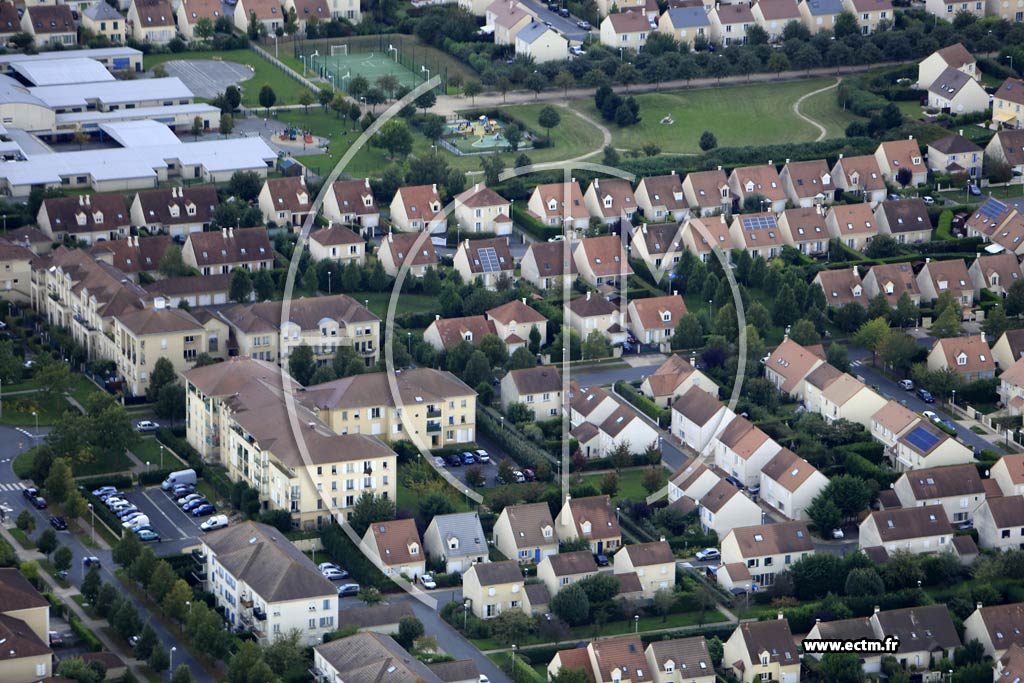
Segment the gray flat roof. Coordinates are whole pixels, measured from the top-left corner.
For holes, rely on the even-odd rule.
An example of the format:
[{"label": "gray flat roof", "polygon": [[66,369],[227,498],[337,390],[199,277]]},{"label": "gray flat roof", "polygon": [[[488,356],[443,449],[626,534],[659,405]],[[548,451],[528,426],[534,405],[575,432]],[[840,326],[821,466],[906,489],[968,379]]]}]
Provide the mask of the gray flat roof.
[{"label": "gray flat roof", "polygon": [[31,90],[9,76],[0,75],[0,102],[9,103],[18,102],[16,103],[30,104],[44,107],[47,105],[41,100],[32,94]]},{"label": "gray flat roof", "polygon": [[11,69],[36,86],[48,86],[115,81],[114,77],[103,64],[95,60],[87,58],[75,58],[11,63]]},{"label": "gray flat roof", "polygon": [[101,149],[34,155],[23,161],[8,162],[0,165],[0,176],[13,187],[37,184],[60,184],[62,178],[76,176],[89,176],[95,181],[104,181],[128,179],[157,179],[157,169],[165,169],[176,160],[182,165],[201,166],[209,172],[217,172],[263,168],[278,156],[260,137],[219,140],[206,140],[195,142],[112,149]]},{"label": "gray flat roof", "polygon": [[22,54],[12,54],[0,55],[0,66],[17,62],[44,61],[56,59],[63,59],[86,58],[101,59],[117,57],[133,57],[141,59],[143,53],[137,49],[126,47],[112,47],[106,48],[75,50],[66,50],[32,55]]},{"label": "gray flat roof", "polygon": [[101,123],[99,128],[111,138],[124,147],[143,147],[155,145],[171,145],[180,143],[179,139],[167,126],[151,120],[143,119],[130,121],[113,121]]},{"label": "gray flat roof", "polygon": [[127,121],[146,119],[161,123],[171,123],[176,115],[185,114],[214,116],[219,121],[220,110],[210,105],[201,103],[161,107],[142,107],[105,112],[92,111],[56,114],[56,122],[59,129],[62,124],[78,123],[85,127],[93,127],[88,124],[96,126],[102,122]]},{"label": "gray flat roof", "polygon": [[51,108],[76,107],[86,107],[90,101],[98,101],[108,105],[133,103],[166,99],[193,98],[193,94],[180,79],[173,77],[162,78],[94,83],[80,83],[64,85],[29,88],[29,93],[38,98]]}]

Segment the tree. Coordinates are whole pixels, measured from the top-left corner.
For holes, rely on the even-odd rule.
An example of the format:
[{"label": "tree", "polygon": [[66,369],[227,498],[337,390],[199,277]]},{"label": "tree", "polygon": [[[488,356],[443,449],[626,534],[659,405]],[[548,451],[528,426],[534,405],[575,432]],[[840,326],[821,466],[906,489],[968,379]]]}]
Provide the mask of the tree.
[{"label": "tree", "polygon": [[809,346],[817,344],[821,342],[821,337],[814,325],[810,320],[803,318],[794,323],[790,331],[790,338],[797,343],[804,346]]},{"label": "tree", "polygon": [[380,604],[384,599],[383,595],[376,587],[365,587],[358,593],[358,598],[367,605],[371,605]]},{"label": "tree", "polygon": [[126,568],[130,566],[138,556],[142,549],[142,543],[135,534],[124,534],[112,550],[112,555],[114,562]]},{"label": "tree", "polygon": [[277,98],[276,94],[269,84],[264,84],[261,88],[258,95],[258,101],[260,105],[265,108],[267,117],[269,115],[269,109],[276,103]]},{"label": "tree", "polygon": [[187,614],[188,606],[185,604],[193,599],[193,594],[191,589],[187,583],[182,579],[177,579],[171,589],[164,598],[162,605],[163,610],[166,615],[178,621],[183,621]]},{"label": "tree", "polygon": [[538,124],[547,130],[548,143],[550,144],[550,129],[557,127],[560,123],[560,114],[553,106],[545,106],[540,112],[538,116]]},{"label": "tree", "polygon": [[399,623],[398,635],[396,639],[398,643],[408,650],[416,639],[424,635],[425,631],[423,623],[415,617],[406,616],[400,618]]},{"label": "tree", "polygon": [[16,518],[16,524],[17,528],[30,535],[34,530],[36,523],[35,518],[27,509],[23,509]]},{"label": "tree", "polygon": [[478,349],[473,351],[468,360],[462,373],[462,379],[470,386],[476,386],[482,382],[490,381],[492,374],[491,366],[485,354]]},{"label": "tree", "polygon": [[663,473],[660,466],[649,468],[646,470],[642,479],[642,485],[649,494],[652,494],[663,486]]},{"label": "tree", "polygon": [[253,290],[256,295],[257,300],[262,301],[266,301],[273,298],[275,287],[273,278],[268,270],[264,269],[258,271],[253,278]]},{"label": "tree", "polygon": [[294,379],[304,386],[309,383],[316,369],[316,364],[312,348],[304,342],[291,352],[288,363],[289,372]]},{"label": "tree", "polygon": [[166,596],[173,588],[176,578],[174,571],[170,565],[166,560],[160,560],[155,565],[150,575],[148,587],[149,594],[157,604],[160,604]]},{"label": "tree", "polygon": [[432,90],[427,90],[415,99],[415,104],[417,108],[422,109],[424,113],[435,105],[437,100],[436,96]]},{"label": "tree", "polygon": [[73,554],[71,550],[65,546],[61,546],[55,551],[53,560],[54,568],[59,571],[66,571],[70,569],[73,558]]},{"label": "tree", "polygon": [[34,379],[40,390],[46,397],[50,398],[58,396],[64,393],[69,389],[72,380],[70,368],[66,363],[56,361],[47,356],[43,356],[43,360],[37,368]]},{"label": "tree", "polygon": [[590,603],[585,591],[576,582],[561,590],[549,601],[549,607],[553,613],[571,626],[576,626],[586,623],[590,615]]},{"label": "tree", "polygon": [[819,495],[826,497],[835,504],[844,518],[853,518],[866,508],[871,499],[871,493],[864,479],[847,474],[842,474],[833,477]]},{"label": "tree", "polygon": [[805,556],[790,567],[796,596],[800,600],[808,600],[823,597],[829,593],[838,594],[844,586],[845,580],[845,573],[843,569],[843,560],[838,556],[826,553]]},{"label": "tree", "polygon": [[827,362],[843,372],[847,371],[849,367],[849,358],[847,348],[843,345],[838,343],[834,343],[828,346],[826,353]]},{"label": "tree", "polygon": [[929,330],[931,335],[938,338],[946,338],[958,336],[962,333],[961,321],[962,317],[961,311],[956,306],[949,306],[944,309],[937,319],[934,320]]},{"label": "tree", "polygon": [[101,585],[101,581],[99,573],[99,569],[97,565],[93,564],[89,568],[84,577],[80,589],[80,591],[89,603],[94,603]]},{"label": "tree", "polygon": [[507,363],[508,359],[507,348],[502,340],[495,334],[488,334],[480,339],[478,348],[486,356],[491,367],[502,367]]},{"label": "tree", "polygon": [[177,373],[172,364],[166,357],[160,357],[153,366],[147,391],[147,400],[154,401],[159,392],[164,386],[177,382]]},{"label": "tree", "polygon": [[510,370],[531,368],[536,366],[536,358],[534,354],[525,347],[520,347],[510,356],[507,368]]},{"label": "tree", "polygon": [[247,171],[236,171],[230,178],[227,188],[228,194],[232,195],[245,202],[252,202],[256,201],[262,188],[263,180],[255,172]]},{"label": "tree", "polygon": [[578,584],[584,591],[591,605],[597,605],[608,602],[615,598],[619,592],[619,584],[617,579],[610,573],[598,573],[585,578],[579,581]]},{"label": "tree", "polygon": [[[822,657],[820,670],[821,680],[831,683],[862,683],[865,679],[862,665],[857,655],[853,653],[841,653],[829,652]],[[840,16],[848,15],[853,16],[844,11]]]},{"label": "tree", "polygon": [[440,139],[444,134],[446,129],[446,125],[444,117],[435,114],[425,115],[422,116],[420,123],[420,129],[424,136],[433,141]]},{"label": "tree", "polygon": [[614,497],[618,490],[619,484],[619,478],[615,471],[606,473],[601,481],[599,486],[601,493],[609,496]]},{"label": "tree", "polygon": [[1013,316],[1020,318],[1024,311],[1024,280],[1015,280],[1008,289],[1005,304],[1007,315]]},{"label": "tree", "polygon": [[191,128],[191,132],[193,135],[195,140],[198,140],[198,138],[204,131],[203,119],[199,116],[195,116],[193,120]]},{"label": "tree", "polygon": [[153,648],[147,662],[150,668],[155,672],[159,673],[166,670],[170,664],[168,651],[159,641]]},{"label": "tree", "polygon": [[237,267],[233,269],[229,292],[229,298],[236,303],[245,303],[249,301],[252,291],[252,278],[249,270],[243,267]]},{"label": "tree", "polygon": [[490,621],[491,634],[500,644],[509,645],[520,642],[536,629],[536,624],[533,618],[520,609],[503,610],[495,619]]},{"label": "tree", "polygon": [[361,74],[358,74],[351,78],[348,85],[348,93],[355,101],[366,95],[370,88],[369,80]]},{"label": "tree", "polygon": [[608,340],[602,332],[598,330],[592,330],[582,344],[582,354],[584,359],[595,359],[606,358],[611,355],[611,348]]},{"label": "tree", "polygon": [[80,657],[70,657],[62,660],[57,668],[56,675],[75,681],[77,683],[98,683],[99,680],[94,669],[90,667],[88,663]]},{"label": "tree", "polygon": [[700,148],[704,151],[709,151],[715,148],[718,144],[716,136],[714,135],[712,131],[706,130],[700,135],[699,144]]},{"label": "tree", "polygon": [[504,129],[503,134],[512,152],[516,152],[523,138],[522,130],[517,124],[510,124]]},{"label": "tree", "polygon": [[191,683],[192,679],[190,670],[187,665],[181,663],[175,670],[170,680],[170,683]]},{"label": "tree", "polygon": [[439,515],[451,514],[456,511],[454,506],[451,501],[445,494],[438,491],[433,491],[425,496],[420,500],[418,505],[421,517],[426,520],[430,520]]},{"label": "tree", "polygon": [[874,568],[867,567],[852,569],[847,576],[845,584],[845,594],[849,596],[861,596],[865,597],[882,595],[885,591],[885,585],[878,573]]},{"label": "tree", "polygon": [[110,619],[110,623],[121,637],[126,640],[140,630],[142,626],[137,609],[131,599],[127,597],[121,597],[118,601],[116,606]]},{"label": "tree", "polygon": [[181,248],[175,244],[171,244],[165,251],[158,264],[158,271],[166,277],[173,277],[185,275],[189,272],[189,268],[185,265],[183,261]]},{"label": "tree", "polygon": [[75,482],[69,460],[62,457],[54,460],[44,484],[44,488],[48,497],[55,503],[63,503],[71,492],[75,490]]},{"label": "tree", "polygon": [[880,317],[865,323],[857,330],[853,340],[856,345],[864,347],[868,349],[872,352],[872,362],[874,363],[875,357],[885,344],[890,336],[891,332],[888,322],[885,318]]},{"label": "tree", "polygon": [[884,366],[906,375],[911,369],[913,360],[919,349],[915,340],[909,335],[899,332],[891,333],[878,352]]},{"label": "tree", "polygon": [[591,679],[586,670],[578,668],[560,667],[557,674],[549,677],[550,683],[588,683]]},{"label": "tree", "polygon": [[399,118],[387,120],[374,136],[374,143],[388,152],[389,158],[393,159],[397,156],[407,156],[411,151],[413,142],[411,133],[406,122]]},{"label": "tree", "polygon": [[806,509],[808,515],[820,535],[827,538],[830,534],[832,530],[838,528],[841,523],[841,514],[839,509],[832,500],[819,494]]},{"label": "tree", "polygon": [[473,80],[467,82],[463,88],[463,94],[471,98],[471,103],[475,106],[475,97],[483,92],[483,87],[479,81]]},{"label": "tree", "polygon": [[373,523],[394,520],[396,513],[395,503],[388,499],[365,491],[357,500],[350,517],[349,523],[355,532],[361,537]]},{"label": "tree", "polygon": [[700,319],[696,314],[689,312],[682,316],[676,326],[671,339],[671,345],[673,349],[694,349],[699,348],[703,345],[704,337],[704,329]]},{"label": "tree", "polygon": [[37,539],[36,543],[37,549],[47,557],[55,551],[59,544],[57,536],[55,532],[52,528],[46,528],[41,533]]}]

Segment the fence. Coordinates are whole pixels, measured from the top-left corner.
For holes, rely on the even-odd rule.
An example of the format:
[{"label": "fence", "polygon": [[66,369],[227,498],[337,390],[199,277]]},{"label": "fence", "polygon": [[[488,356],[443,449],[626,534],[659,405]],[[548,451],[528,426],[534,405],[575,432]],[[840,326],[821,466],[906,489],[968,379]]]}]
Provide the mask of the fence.
[{"label": "fence", "polygon": [[950,404],[949,408],[955,415],[965,419],[976,421],[1002,438],[1004,445],[1016,449],[1015,452],[1024,452],[1024,431],[1019,427],[1007,427],[997,423],[992,416],[983,413],[968,405],[963,406]]},{"label": "fence", "polygon": [[272,55],[261,47],[253,43],[250,43],[250,48],[274,66],[290,77],[316,93],[320,88],[317,84],[301,75]]},{"label": "fence", "polygon": [[321,58],[332,58],[331,46],[348,46],[348,56],[363,53],[375,53],[381,55],[386,59],[392,59],[392,52],[396,57],[395,61],[410,73],[425,80],[435,75],[440,77],[441,82],[437,89],[442,94],[447,92],[448,82],[448,66],[430,57],[430,53],[413,38],[399,34],[380,34],[367,36],[352,36],[341,38],[295,40],[293,46],[295,59],[308,59],[317,52]]}]

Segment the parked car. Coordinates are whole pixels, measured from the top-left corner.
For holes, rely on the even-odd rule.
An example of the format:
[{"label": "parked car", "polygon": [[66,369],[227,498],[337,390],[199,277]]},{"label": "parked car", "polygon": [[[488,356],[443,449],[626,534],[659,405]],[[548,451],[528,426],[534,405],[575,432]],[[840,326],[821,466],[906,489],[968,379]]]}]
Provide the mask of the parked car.
[{"label": "parked car", "polygon": [[570,17],[570,12],[567,8],[563,8],[559,10],[559,15],[566,18]]},{"label": "parked car", "polygon": [[209,518],[200,525],[200,529],[205,532],[221,528],[228,526],[229,521],[226,515],[220,514],[222,515],[216,515]]},{"label": "parked car", "polygon": [[982,196],[982,192],[980,188],[976,185],[973,184],[968,186],[968,193],[972,196],[978,197]]},{"label": "parked car", "polygon": [[536,476],[535,472],[531,469],[523,469],[523,476],[527,482],[532,482],[536,481]]},{"label": "parked car", "polygon": [[182,507],[191,501],[196,500],[202,498],[202,495],[198,493],[192,493],[176,500],[176,502],[179,507]]},{"label": "parked car", "polygon": [[146,516],[144,512],[137,510],[128,514],[119,518],[124,522],[129,522],[140,517]]},{"label": "parked car", "polygon": [[435,456],[433,459],[435,465],[440,468],[445,468],[446,464],[445,459],[439,456]]},{"label": "parked car", "polygon": [[590,22],[582,20],[576,22],[578,28],[589,31],[592,28]]},{"label": "parked car", "polygon": [[464,465],[472,465],[476,463],[476,458],[474,453],[468,451],[463,453],[462,454],[462,461]]},{"label": "parked car", "polygon": [[729,476],[725,478],[725,482],[726,481],[742,491],[746,488],[737,478],[732,476]]},{"label": "parked car", "polygon": [[49,641],[51,647],[59,646],[63,645],[63,640],[60,634],[56,631],[49,631],[48,635]]},{"label": "parked car", "polygon": [[103,486],[91,492],[93,496],[97,497],[102,499],[103,496],[115,493],[117,493],[116,487],[110,486]]},{"label": "parked car", "polygon": [[594,556],[595,561],[598,566],[604,567],[609,565],[609,560],[607,556],[603,553],[599,553]]},{"label": "parked car", "polygon": [[63,517],[57,516],[50,516],[49,521],[50,525],[56,530],[65,530],[69,528],[66,521]]},{"label": "parked car", "polygon": [[143,542],[161,541],[160,535],[154,531],[148,530],[141,530],[137,532],[138,539]]},{"label": "parked car", "polygon": [[196,487],[191,484],[185,484],[176,486],[172,489],[171,494],[176,499],[190,494],[196,492]]},{"label": "parked car", "polygon": [[933,197],[929,196],[926,196],[922,197],[924,204],[929,205],[934,205],[935,201]]},{"label": "parked car", "polygon": [[420,577],[420,582],[424,588],[431,589],[435,589],[437,586],[436,582],[430,574],[425,574]]},{"label": "parked car", "polygon": [[715,560],[720,559],[721,555],[719,550],[715,548],[707,548],[697,552],[695,556],[697,560],[702,561]]},{"label": "parked car", "polygon": [[935,402],[933,395],[928,391],[922,388],[917,391],[918,397],[925,402],[930,404]]},{"label": "parked car", "polygon": [[912,380],[908,379],[904,379],[899,381],[899,386],[903,389],[907,391],[914,391],[914,384]]},{"label": "parked car", "polygon": [[454,467],[460,467],[462,464],[462,458],[457,454],[453,454],[449,456],[447,461],[449,466]]},{"label": "parked car", "polygon": [[127,507],[119,509],[116,515],[119,519],[124,520],[131,515],[139,512],[138,507],[134,505],[130,505]]},{"label": "parked car", "polygon": [[192,517],[199,517],[214,514],[216,510],[215,506],[210,503],[203,503],[193,508],[191,511]]},{"label": "parked car", "polygon": [[191,512],[197,508],[204,505],[209,504],[209,502],[204,498],[198,498],[187,503],[181,508],[187,512]]},{"label": "parked car", "polygon": [[37,496],[31,500],[34,507],[38,509],[46,509],[48,506],[47,501],[41,496]]},{"label": "parked car", "polygon": [[150,522],[149,517],[144,514],[122,523],[123,528],[128,529],[133,529],[148,525]]},{"label": "parked car", "polygon": [[526,478],[524,472],[514,469],[512,473],[516,483],[526,483]]},{"label": "parked car", "polygon": [[28,487],[30,488],[26,488],[22,491],[24,498],[31,500],[39,496],[39,490],[33,487]]},{"label": "parked car", "polygon": [[360,593],[360,584],[350,583],[339,585],[338,590],[339,597],[356,596]]},{"label": "parked car", "polygon": [[486,450],[478,449],[475,454],[478,462],[483,463],[490,463],[491,459],[489,454]]},{"label": "parked car", "polygon": [[157,431],[160,427],[158,423],[148,420],[141,420],[136,423],[135,427],[136,431],[141,433],[146,432],[150,432]]},{"label": "parked car", "polygon": [[748,488],[747,491],[748,494],[753,497],[757,497],[760,492],[760,485],[755,485]]},{"label": "parked car", "polygon": [[333,567],[331,568],[323,569],[321,572],[325,578],[333,581],[337,580],[341,580],[347,577],[347,572],[343,572],[340,568]]},{"label": "parked car", "polygon": [[845,535],[842,529],[838,528],[832,530],[832,535],[833,539],[844,539]]},{"label": "parked car", "polygon": [[83,559],[83,566],[88,569],[93,566],[99,567],[101,566],[101,562],[99,558],[94,556],[88,556]]}]

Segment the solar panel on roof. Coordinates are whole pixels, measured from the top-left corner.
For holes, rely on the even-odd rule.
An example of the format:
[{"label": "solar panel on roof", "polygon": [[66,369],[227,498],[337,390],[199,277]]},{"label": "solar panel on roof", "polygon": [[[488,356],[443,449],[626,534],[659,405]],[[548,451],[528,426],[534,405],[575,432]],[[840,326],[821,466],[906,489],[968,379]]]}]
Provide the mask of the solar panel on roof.
[{"label": "solar panel on roof", "polygon": [[922,452],[928,452],[939,442],[940,438],[936,435],[924,428],[919,426],[913,429],[906,437],[907,442]]},{"label": "solar panel on roof", "polygon": [[478,255],[482,268],[484,272],[500,272],[500,268],[498,258],[495,249],[492,247],[486,247],[478,250]]},{"label": "solar panel on roof", "polygon": [[776,228],[776,222],[773,216],[752,216],[750,217],[741,217],[741,223],[744,230],[753,230],[772,229]]},{"label": "solar panel on roof", "polygon": [[991,198],[983,204],[978,211],[981,215],[994,220],[1007,210],[1007,206],[998,200]]}]

